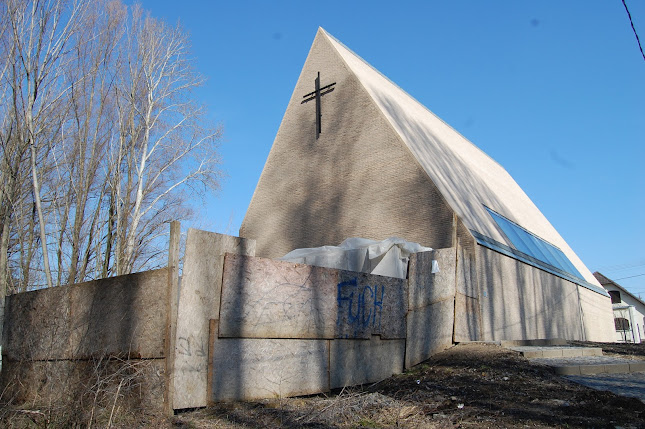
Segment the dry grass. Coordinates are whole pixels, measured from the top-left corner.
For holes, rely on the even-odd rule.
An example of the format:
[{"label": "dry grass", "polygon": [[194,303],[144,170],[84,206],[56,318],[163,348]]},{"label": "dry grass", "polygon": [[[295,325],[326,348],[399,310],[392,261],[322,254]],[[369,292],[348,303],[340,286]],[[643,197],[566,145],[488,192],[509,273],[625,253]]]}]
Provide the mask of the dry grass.
[{"label": "dry grass", "polygon": [[[143,408],[140,399],[146,377],[151,377],[147,363],[94,361],[92,380],[83,386],[83,394],[74,396],[76,402],[35,406],[34,402],[24,402],[1,395],[5,405],[0,409],[0,426],[12,428],[113,427],[122,428],[137,427],[250,429],[284,428],[491,428],[560,427],[564,428],[609,427],[638,428],[645,427],[645,404],[638,400],[592,390],[555,375],[549,368],[533,365],[517,353],[491,345],[459,345],[437,355],[410,371],[375,384],[345,389],[325,394],[294,398],[279,398],[255,401],[220,403],[208,408],[179,413],[173,418],[164,418],[159,411]],[[634,356],[645,355],[645,345],[612,345],[612,352]]]},{"label": "dry grass", "polygon": [[0,398],[0,426],[8,428],[46,428],[137,427],[150,424],[163,424],[164,420],[156,410],[146,410],[142,401],[142,391],[146,386],[146,379],[150,373],[151,361],[112,359],[99,358],[94,360],[79,362],[76,368],[82,367],[85,371],[66,372],[47,370],[41,376],[41,381],[31,379],[24,380],[17,377],[10,382]]}]

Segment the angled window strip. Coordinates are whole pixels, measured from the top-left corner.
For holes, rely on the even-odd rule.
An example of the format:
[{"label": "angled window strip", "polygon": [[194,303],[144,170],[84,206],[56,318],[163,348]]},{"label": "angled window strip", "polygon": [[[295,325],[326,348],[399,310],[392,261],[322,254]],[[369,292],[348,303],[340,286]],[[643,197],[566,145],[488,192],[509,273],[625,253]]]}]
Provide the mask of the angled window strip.
[{"label": "angled window strip", "polygon": [[507,238],[512,247],[485,236],[476,231],[471,231],[479,244],[503,254],[531,265],[570,281],[601,294],[608,296],[606,291],[586,281],[580,273],[561,250],[494,211],[486,207],[486,209]]}]

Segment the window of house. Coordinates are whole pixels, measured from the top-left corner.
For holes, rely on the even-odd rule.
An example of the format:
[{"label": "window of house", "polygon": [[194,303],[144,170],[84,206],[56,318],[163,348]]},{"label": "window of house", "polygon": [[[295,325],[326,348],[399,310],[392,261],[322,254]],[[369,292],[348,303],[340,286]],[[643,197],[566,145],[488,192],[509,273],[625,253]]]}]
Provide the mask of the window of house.
[{"label": "window of house", "polygon": [[611,298],[611,303],[613,304],[617,303],[621,303],[621,299],[620,292],[618,291],[608,291],[609,294]]},{"label": "window of house", "polygon": [[627,331],[631,328],[630,327],[629,321],[625,318],[615,318],[615,327],[616,331]]}]

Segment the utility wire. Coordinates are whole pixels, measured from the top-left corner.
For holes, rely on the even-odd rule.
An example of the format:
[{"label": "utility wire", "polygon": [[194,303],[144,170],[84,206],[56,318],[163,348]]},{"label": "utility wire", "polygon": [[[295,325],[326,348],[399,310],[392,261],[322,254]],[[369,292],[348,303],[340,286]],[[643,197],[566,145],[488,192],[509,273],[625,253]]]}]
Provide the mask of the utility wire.
[{"label": "utility wire", "polygon": [[632,18],[628,8],[625,0],[622,0],[622,2],[628,15],[632,29],[637,40],[639,48],[644,60],[645,60],[645,54],[643,51],[639,37],[634,26]]},{"label": "utility wire", "polygon": [[645,266],[645,260],[642,261],[637,263],[630,263],[618,265],[600,267],[598,270],[603,272],[622,271],[629,269],[637,268],[638,267]]},{"label": "utility wire", "polygon": [[627,279],[636,277],[645,276],[645,273],[641,274],[640,274],[626,277],[615,279],[616,281],[619,280]]}]

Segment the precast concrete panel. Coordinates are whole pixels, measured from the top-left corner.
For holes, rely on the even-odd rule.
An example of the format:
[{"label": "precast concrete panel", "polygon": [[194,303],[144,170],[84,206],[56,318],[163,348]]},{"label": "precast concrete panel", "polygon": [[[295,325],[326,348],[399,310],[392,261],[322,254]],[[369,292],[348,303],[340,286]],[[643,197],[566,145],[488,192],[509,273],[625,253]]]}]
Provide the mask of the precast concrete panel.
[{"label": "precast concrete panel", "polygon": [[616,335],[613,310],[610,297],[606,297],[583,287],[578,286],[580,304],[582,313],[584,332],[584,339],[588,341],[601,342],[613,342]]},{"label": "precast concrete panel", "polygon": [[330,349],[330,384],[331,389],[376,382],[402,372],[403,368],[405,351],[405,340],[382,340],[377,336],[373,336],[368,340],[342,340],[338,339],[331,342]]},{"label": "precast concrete panel", "polygon": [[2,349],[3,359],[18,360],[36,360],[63,359],[71,357],[69,344],[70,328],[70,312],[69,287],[55,287],[6,296],[3,335],[4,343]]},{"label": "precast concrete panel", "polygon": [[459,293],[455,295],[455,309],[454,338],[454,342],[474,341],[478,341],[480,337],[481,327],[479,304],[479,300]]},{"label": "precast concrete panel", "polygon": [[406,318],[407,322],[406,355],[405,353],[405,368],[409,368],[419,363],[428,358],[432,355],[445,349],[452,345],[455,301],[453,296],[419,309],[409,311]]},{"label": "precast concrete panel", "polygon": [[72,357],[77,359],[92,356],[128,356],[134,358],[158,358],[164,356],[164,347],[166,323],[166,300],[168,271],[164,268],[157,270],[99,280],[86,285],[70,286],[70,323],[71,329],[70,346]]},{"label": "precast concrete panel", "polygon": [[11,360],[48,360],[102,358],[112,356],[144,358],[159,358],[164,356],[165,320],[166,314],[165,289],[167,278],[167,268],[120,276],[72,285],[45,289],[7,296],[4,330],[5,346],[2,354]]},{"label": "precast concrete panel", "polygon": [[177,409],[207,406],[208,398],[207,390],[208,380],[208,363],[209,321],[213,319],[217,320],[219,316],[223,266],[225,253],[233,253],[253,255],[255,250],[255,241],[193,229],[189,229],[187,236],[182,279],[179,294],[176,339],[174,378],[173,407]]},{"label": "precast concrete panel", "polygon": [[338,270],[269,259],[227,254],[224,265],[219,331],[219,337],[264,338],[334,338],[337,318],[337,302],[336,297],[339,274]]},{"label": "precast concrete panel", "polygon": [[212,377],[209,397],[212,402],[224,401],[284,397],[318,393],[329,391],[329,340],[274,339],[239,339],[214,337],[212,346]]},{"label": "precast concrete panel", "polygon": [[337,305],[336,330],[335,337],[340,339],[355,338],[369,339],[373,335],[378,335],[383,339],[390,339],[405,338],[406,334],[405,317],[408,309],[407,300],[407,280],[342,270],[340,270],[335,297]]},{"label": "precast concrete panel", "polygon": [[405,316],[407,309],[407,280],[362,273],[311,266],[262,258],[227,255],[224,271],[219,329],[219,337],[264,338],[358,338],[369,339],[371,335],[379,335],[384,339],[405,338]]},{"label": "precast concrete panel", "polygon": [[[443,300],[450,297],[454,297],[456,291],[455,270],[456,257],[455,248],[447,248],[443,249],[438,249],[428,252],[415,253],[410,256],[408,272],[409,284],[409,308],[412,310],[423,308],[435,302]],[[432,261],[436,261],[439,271],[433,274],[432,271]]]}]

